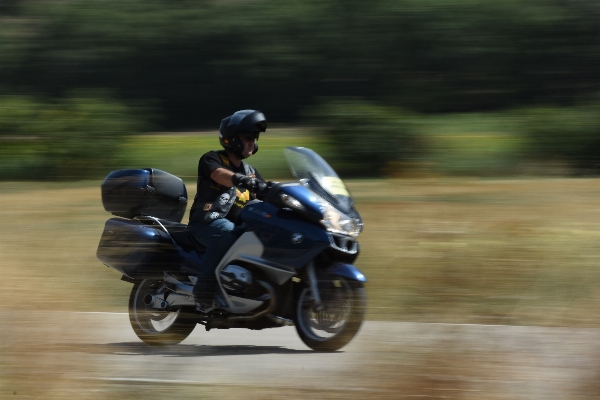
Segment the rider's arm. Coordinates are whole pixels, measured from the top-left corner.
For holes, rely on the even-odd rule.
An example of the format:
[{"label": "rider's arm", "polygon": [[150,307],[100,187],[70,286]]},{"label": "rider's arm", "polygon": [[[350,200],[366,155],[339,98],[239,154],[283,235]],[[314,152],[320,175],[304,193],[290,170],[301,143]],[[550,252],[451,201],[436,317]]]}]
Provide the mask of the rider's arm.
[{"label": "rider's arm", "polygon": [[210,178],[217,183],[227,187],[233,187],[234,185],[232,179],[234,172],[224,168],[217,168],[210,173]]},{"label": "rider's arm", "polygon": [[223,166],[225,160],[223,158],[218,152],[211,151],[204,154],[200,159],[198,171],[198,176],[208,177],[213,181],[220,185],[227,187],[234,187],[231,177],[233,176],[233,172]]}]

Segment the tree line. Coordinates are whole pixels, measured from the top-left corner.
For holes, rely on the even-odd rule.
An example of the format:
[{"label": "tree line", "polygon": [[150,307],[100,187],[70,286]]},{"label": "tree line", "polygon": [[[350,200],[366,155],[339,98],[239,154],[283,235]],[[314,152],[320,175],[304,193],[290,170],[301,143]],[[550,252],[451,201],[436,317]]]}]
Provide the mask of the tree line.
[{"label": "tree line", "polygon": [[111,88],[123,99],[151,100],[165,117],[161,123],[168,127],[195,127],[201,124],[214,125],[215,118],[227,115],[234,109],[252,107],[266,111],[272,119],[282,122],[297,120],[303,109],[323,97],[355,96],[424,113],[479,111],[544,103],[568,104],[598,89],[600,81],[600,8],[594,0],[511,0],[500,2],[465,0],[448,2],[440,0],[310,0],[282,4],[276,0],[237,1],[157,0],[50,1],[12,0],[12,7],[5,7],[0,33],[0,85],[6,93],[31,93],[58,96],[78,88]]},{"label": "tree line", "polygon": [[[6,96],[29,96],[34,103],[65,100],[76,90],[109,90],[108,103],[119,102],[146,107],[159,129],[216,128],[219,120],[237,109],[254,108],[264,111],[270,120],[285,123],[308,123],[306,110],[333,99],[352,98],[373,104],[424,114],[486,111],[533,107],[570,107],[589,100],[600,86],[600,8],[594,0],[507,0],[499,3],[480,0],[445,1],[441,0],[311,0],[283,3],[277,0],[106,0],[93,2],[77,0],[6,0],[0,6],[0,90]],[[328,118],[318,118],[319,123],[327,123]]]}]

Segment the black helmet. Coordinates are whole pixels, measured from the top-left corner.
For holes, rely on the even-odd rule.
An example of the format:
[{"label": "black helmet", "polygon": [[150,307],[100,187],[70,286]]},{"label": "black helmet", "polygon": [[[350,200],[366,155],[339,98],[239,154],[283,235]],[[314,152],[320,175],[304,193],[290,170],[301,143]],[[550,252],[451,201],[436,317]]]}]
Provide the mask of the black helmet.
[{"label": "black helmet", "polygon": [[[243,133],[252,134],[258,140],[260,132],[266,131],[267,123],[266,118],[262,112],[255,110],[241,110],[228,117],[224,118],[221,122],[219,130],[219,140],[221,145],[227,150],[232,152],[241,159],[244,158],[241,153],[244,147],[243,142],[239,139],[238,134]],[[258,146],[255,142],[254,155],[258,150]]]}]

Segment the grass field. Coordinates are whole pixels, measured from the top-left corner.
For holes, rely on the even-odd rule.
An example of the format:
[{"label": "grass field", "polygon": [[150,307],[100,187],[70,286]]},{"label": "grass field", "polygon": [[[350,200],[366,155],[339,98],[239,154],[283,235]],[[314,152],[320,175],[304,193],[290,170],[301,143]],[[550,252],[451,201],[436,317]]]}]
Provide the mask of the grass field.
[{"label": "grass field", "polygon": [[[167,133],[129,137],[124,143],[117,157],[121,169],[134,168],[152,167],[164,170],[186,179],[194,180],[197,175],[197,167],[200,156],[210,150],[221,150],[215,131],[206,133],[172,134]],[[273,180],[290,178],[287,165],[283,157],[282,149],[286,146],[301,146],[308,147],[322,154],[322,141],[309,130],[284,128],[271,128],[267,133],[263,133],[258,142],[259,146],[259,152],[257,156],[252,158],[252,165],[267,179]]]},{"label": "grass field", "polygon": [[[522,130],[522,117],[515,113],[494,113],[415,116],[407,119],[422,145],[422,151],[408,162],[386,164],[386,160],[381,160],[382,171],[388,176],[396,176],[400,173],[414,173],[413,169],[444,175],[483,176],[504,176],[523,173],[524,156],[526,144]],[[163,132],[114,138],[113,143],[117,150],[102,162],[96,161],[85,166],[89,178],[103,178],[109,169],[108,164],[116,169],[152,167],[168,171],[186,179],[195,179],[198,157],[208,150],[219,149],[216,130],[203,132]],[[289,177],[281,152],[284,146],[305,146],[315,150],[340,170],[342,165],[335,165],[335,144],[327,143],[325,132],[317,127],[292,128],[275,124],[261,135],[259,154],[251,161],[262,175],[271,179],[280,179]],[[35,137],[9,138],[0,138],[0,179],[5,180],[13,179],[34,180],[34,171],[50,161],[45,148],[49,143]],[[65,169],[59,179],[72,179]],[[61,147],[59,141],[53,147]],[[387,143],[383,137],[381,143]],[[64,160],[55,161],[62,164]]]},{"label": "grass field", "polygon": [[[417,117],[412,121],[415,131],[422,139],[427,150],[415,160],[419,170],[448,175],[493,176],[504,176],[520,172],[519,168],[524,142],[519,130],[520,126],[517,117],[495,113],[488,114],[457,114],[446,116]],[[144,166],[150,166],[169,171],[184,178],[194,179],[197,173],[196,168],[199,156],[206,151],[219,148],[215,132],[175,134],[168,133],[127,137],[117,157],[122,168],[138,168]],[[311,148],[331,162],[330,152],[335,151],[334,147],[327,146],[322,132],[317,128],[289,128],[276,126],[263,133],[259,141],[260,149],[259,155],[252,159],[252,164],[268,179],[280,179],[289,177],[281,151],[285,146],[303,146]],[[392,164],[387,169],[392,177],[397,172]]]},{"label": "grass field", "polygon": [[[600,189],[600,179],[543,179],[493,180],[458,178],[424,178],[348,182],[366,226],[360,238],[361,252],[356,264],[368,277],[369,319],[556,325],[600,326],[595,310],[600,306],[600,294],[596,282],[600,280],[598,242],[600,238],[600,211],[597,200]],[[2,219],[0,271],[5,289],[0,293],[1,307],[93,311],[126,311],[130,285],[121,281],[117,272],[102,265],[94,256],[105,220],[111,216],[102,209],[98,180],[70,183],[0,183],[0,212]],[[194,196],[195,182],[187,181],[190,197]]]}]

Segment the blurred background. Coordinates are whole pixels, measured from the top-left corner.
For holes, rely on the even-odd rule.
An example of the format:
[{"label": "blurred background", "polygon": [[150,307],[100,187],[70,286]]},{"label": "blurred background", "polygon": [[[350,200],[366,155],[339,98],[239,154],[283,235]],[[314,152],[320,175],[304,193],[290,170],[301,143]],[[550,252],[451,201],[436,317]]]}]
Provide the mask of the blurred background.
[{"label": "blurred background", "polygon": [[10,291],[0,291],[1,309],[126,312],[129,285],[118,280],[121,276],[97,262],[95,252],[106,218],[100,199],[100,181],[113,169],[155,167],[183,177],[193,198],[198,158],[206,151],[219,148],[216,133],[221,119],[240,109],[259,109],[269,118],[269,129],[260,137],[260,152],[249,161],[269,180],[290,180],[282,153],[284,146],[307,146],[319,152],[348,183],[365,223],[358,266],[369,277],[369,320],[584,327],[598,327],[600,210],[597,199],[600,189],[600,3],[593,0],[509,0],[498,2],[475,0],[306,0],[298,3],[269,0],[1,0],[0,5],[0,213],[3,231],[0,235],[0,273],[6,287],[18,288],[24,297],[15,305]]},{"label": "blurred background", "polygon": [[[307,127],[303,132],[327,145],[332,161],[347,178],[392,176],[418,168],[437,173],[485,176],[512,175],[541,160],[559,169],[552,173],[596,173],[600,123],[600,5],[592,0],[511,0],[497,4],[475,0],[445,1],[434,0],[310,1],[282,5],[279,1],[151,1],[3,0],[0,6],[0,104],[1,176],[2,180],[96,178],[104,176],[109,165],[124,165],[132,155],[124,147],[141,141],[133,136],[146,132],[216,130],[221,119],[238,109],[262,109],[273,126]],[[195,166],[182,166],[172,173],[195,175]],[[279,137],[276,131],[264,138]]]}]

